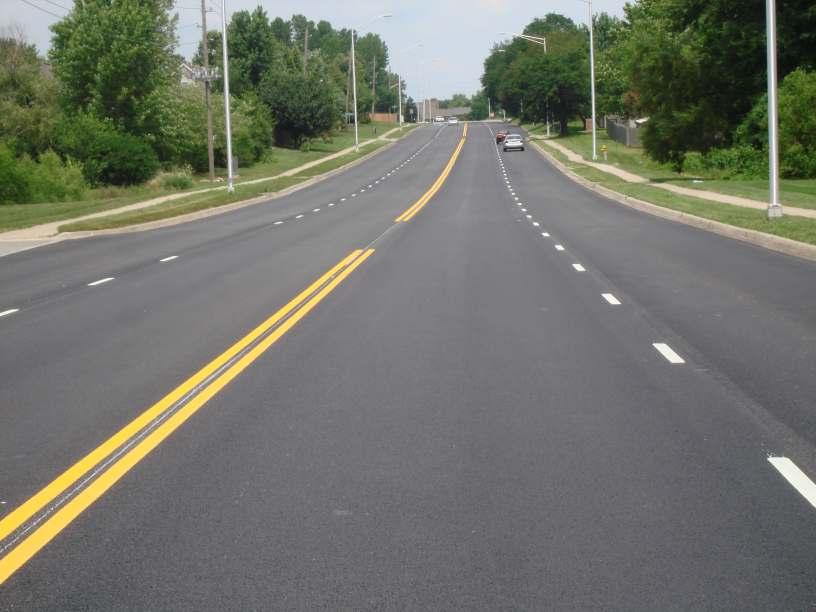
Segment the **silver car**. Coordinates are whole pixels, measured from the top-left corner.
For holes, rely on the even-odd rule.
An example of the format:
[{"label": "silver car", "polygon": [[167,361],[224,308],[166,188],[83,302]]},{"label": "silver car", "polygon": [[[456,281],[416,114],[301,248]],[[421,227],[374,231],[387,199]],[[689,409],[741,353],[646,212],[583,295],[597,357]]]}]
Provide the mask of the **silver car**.
[{"label": "silver car", "polygon": [[519,150],[524,151],[525,147],[524,145],[524,141],[521,135],[517,134],[508,134],[503,141],[503,151],[514,150]]}]

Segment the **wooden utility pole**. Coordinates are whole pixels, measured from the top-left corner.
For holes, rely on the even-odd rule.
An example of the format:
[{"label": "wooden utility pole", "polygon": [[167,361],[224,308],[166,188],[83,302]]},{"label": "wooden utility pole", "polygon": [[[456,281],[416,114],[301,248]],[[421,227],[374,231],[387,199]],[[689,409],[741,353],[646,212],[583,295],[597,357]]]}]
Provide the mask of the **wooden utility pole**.
[{"label": "wooden utility pole", "polygon": [[207,34],[206,13],[205,0],[201,0],[202,22],[202,47],[204,74],[205,103],[207,116],[207,140],[208,158],[209,178],[212,182],[215,178],[214,161],[213,136],[213,127],[210,94],[211,83],[209,71],[208,42]]},{"label": "wooden utility pole", "polygon": [[371,110],[372,116],[375,111],[376,95],[376,91],[375,87],[376,81],[376,55],[374,55],[373,67],[372,86],[372,105]]},{"label": "wooden utility pole", "polygon": [[304,78],[307,74],[307,70],[308,52],[309,54],[308,45],[308,40],[309,36],[308,29],[308,22],[304,32],[304,47],[303,66]]}]

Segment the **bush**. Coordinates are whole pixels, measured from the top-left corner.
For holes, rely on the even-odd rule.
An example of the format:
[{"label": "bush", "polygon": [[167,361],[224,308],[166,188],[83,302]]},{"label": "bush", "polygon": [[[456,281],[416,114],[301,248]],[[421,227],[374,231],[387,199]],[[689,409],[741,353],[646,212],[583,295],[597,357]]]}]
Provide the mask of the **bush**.
[{"label": "bush", "polygon": [[171,189],[182,190],[191,188],[193,184],[190,167],[176,172],[165,174],[160,177],[160,185],[166,189]]},{"label": "bush", "polygon": [[119,185],[130,185],[144,182],[154,176],[159,168],[159,161],[152,147],[144,139],[119,131],[111,122],[101,120],[89,115],[79,115],[66,118],[58,129],[58,147],[63,154],[78,160],[82,163],[85,179],[92,185],[106,184]]},{"label": "bush", "polygon": [[57,154],[49,150],[42,154],[35,163],[27,154],[15,158],[7,146],[0,144],[0,203],[23,203],[61,201],[81,198],[87,187],[78,164],[69,160],[64,163]]},{"label": "bush", "polygon": [[688,172],[703,171],[724,179],[735,177],[758,178],[767,176],[768,170],[768,163],[767,152],[748,146],[742,145],[724,149],[713,149],[704,154],[687,156],[684,165],[684,170]]},{"label": "bush", "polygon": [[[812,111],[816,105],[816,73],[798,69],[786,76],[779,88],[778,98],[779,116],[779,139],[780,173],[784,178],[816,178],[816,114]],[[739,144],[764,150],[767,158],[767,96],[761,96],[736,132],[735,139]]]}]

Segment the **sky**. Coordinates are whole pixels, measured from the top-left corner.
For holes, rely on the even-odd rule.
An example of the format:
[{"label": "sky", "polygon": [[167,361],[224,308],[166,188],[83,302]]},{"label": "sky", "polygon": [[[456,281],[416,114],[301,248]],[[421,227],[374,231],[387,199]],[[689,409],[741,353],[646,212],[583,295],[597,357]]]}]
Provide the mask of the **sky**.
[{"label": "sky", "polygon": [[[224,0],[227,4],[228,15],[235,11],[263,6],[270,18],[278,16],[288,19],[292,14],[301,13],[315,22],[325,19],[336,28],[357,27],[362,32],[371,31],[380,35],[388,46],[393,70],[401,73],[407,84],[406,93],[416,99],[424,97],[448,98],[455,93],[472,94],[479,90],[483,63],[493,44],[507,38],[498,32],[519,32],[534,18],[552,12],[563,14],[578,22],[587,22],[587,4],[582,0],[438,0],[421,2],[401,0],[354,0],[343,2],[321,0]],[[50,46],[50,25],[68,12],[73,0],[0,0],[0,32],[10,26],[21,26],[27,38],[43,54]],[[176,7],[179,17],[179,53],[188,57],[194,52],[199,38],[200,0],[176,0]],[[593,11],[621,16],[625,0],[593,0]],[[205,0],[215,12],[208,14],[208,29],[219,29],[221,0]],[[392,17],[371,22],[373,17],[391,12]]]}]

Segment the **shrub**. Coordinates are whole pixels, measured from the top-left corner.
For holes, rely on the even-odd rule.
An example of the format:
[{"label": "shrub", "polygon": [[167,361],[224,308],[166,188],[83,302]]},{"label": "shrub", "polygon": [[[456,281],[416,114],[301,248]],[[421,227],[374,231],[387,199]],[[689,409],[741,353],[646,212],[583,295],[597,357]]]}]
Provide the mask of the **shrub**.
[{"label": "shrub", "polygon": [[767,152],[748,146],[743,145],[720,149],[713,149],[704,154],[687,156],[684,165],[685,172],[703,171],[714,174],[720,178],[726,179],[734,177],[762,177],[767,176],[768,170]]},{"label": "shrub", "polygon": [[19,162],[5,143],[0,143],[0,203],[5,203],[24,202],[29,201],[30,195],[29,185],[25,178],[25,174]]},{"label": "shrub", "polygon": [[7,203],[47,202],[81,198],[87,187],[78,164],[72,161],[63,162],[57,154],[50,150],[45,152],[35,161],[26,154],[16,158],[5,144],[0,144],[0,202]]},{"label": "shrub", "polygon": [[130,185],[144,182],[154,176],[159,168],[159,161],[152,147],[143,139],[120,131],[110,122],[85,114],[67,118],[59,127],[57,139],[60,152],[82,162],[84,178],[92,185],[106,184],[119,185]]},{"label": "shrub", "polygon": [[178,171],[162,175],[160,178],[160,185],[166,189],[172,189],[181,190],[188,189],[193,186],[193,181],[191,175],[191,170],[189,167]]}]

